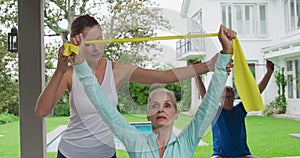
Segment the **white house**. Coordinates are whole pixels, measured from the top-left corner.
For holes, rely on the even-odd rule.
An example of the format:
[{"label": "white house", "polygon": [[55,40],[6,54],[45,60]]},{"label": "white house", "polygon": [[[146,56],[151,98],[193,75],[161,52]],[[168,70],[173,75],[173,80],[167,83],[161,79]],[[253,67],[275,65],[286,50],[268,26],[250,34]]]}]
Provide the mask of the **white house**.
[{"label": "white house", "polygon": [[[300,99],[300,91],[299,87],[300,69],[300,0],[183,0],[181,11],[181,16],[187,20],[187,33],[213,33],[218,32],[220,24],[233,29],[238,33],[238,38],[243,49],[247,61],[251,70],[254,75],[257,82],[261,80],[266,70],[265,63],[267,59],[273,61],[275,65],[285,68],[285,75],[288,81],[286,88],[287,105],[287,113],[292,114],[300,114]],[[177,60],[183,60],[187,61],[197,56],[205,60],[213,56],[221,47],[217,38],[210,38],[183,40],[177,42]],[[273,75],[262,96],[265,105],[274,100],[277,95],[277,86]],[[200,101],[195,86],[192,81],[192,108]],[[204,83],[207,85],[212,74],[204,75]],[[228,85],[233,85],[233,77],[229,76]]]}]

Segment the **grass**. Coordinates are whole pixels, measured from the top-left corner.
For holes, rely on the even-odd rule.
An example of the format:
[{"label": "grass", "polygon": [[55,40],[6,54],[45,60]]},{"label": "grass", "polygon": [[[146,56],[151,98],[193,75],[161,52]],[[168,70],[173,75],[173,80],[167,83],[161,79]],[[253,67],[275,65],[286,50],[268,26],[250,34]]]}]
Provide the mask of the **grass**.
[{"label": "grass", "polygon": [[[259,156],[262,158],[276,157],[291,156],[300,156],[300,140],[293,138],[289,137],[288,134],[295,133],[300,133],[300,121],[270,117],[266,117],[248,116],[246,119],[248,142],[249,147],[253,155]],[[4,135],[0,139],[0,158],[16,158],[20,157],[20,149],[19,130],[19,121],[14,122],[3,125],[0,126],[0,135]],[[201,146],[196,149],[194,157],[210,157],[212,152],[212,146],[211,131],[209,128],[202,140],[210,145],[206,146]],[[49,117],[46,119],[47,127],[47,133],[55,129],[58,125],[67,124],[68,122],[68,117]],[[187,116],[183,115],[179,115],[179,117],[175,124],[176,127],[182,129],[188,124],[191,118]],[[145,115],[124,115],[129,122],[143,122],[147,121]],[[125,158],[129,155],[124,151],[117,151],[117,156],[120,158]],[[48,153],[48,158],[56,158],[56,153]]]}]

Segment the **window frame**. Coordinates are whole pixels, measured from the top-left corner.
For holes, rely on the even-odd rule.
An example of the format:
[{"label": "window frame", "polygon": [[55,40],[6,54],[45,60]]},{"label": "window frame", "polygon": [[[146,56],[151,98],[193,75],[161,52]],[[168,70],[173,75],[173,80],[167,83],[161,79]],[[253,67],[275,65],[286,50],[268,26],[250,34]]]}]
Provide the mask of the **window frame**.
[{"label": "window frame", "polygon": [[[300,0],[284,0],[283,2],[284,6],[284,10],[285,24],[285,33],[288,33],[296,31],[300,29],[300,4]],[[292,8],[292,4],[294,5]],[[298,4],[299,2],[299,5],[296,4]]]},{"label": "window frame", "polygon": [[[228,27],[229,28],[236,30],[239,34],[240,37],[247,37],[251,38],[256,37],[264,37],[264,38],[268,36],[268,15],[267,17],[268,9],[268,4],[264,2],[259,2],[255,3],[222,3],[220,4],[221,8],[221,17],[222,23]],[[262,7],[264,7],[264,13],[260,13],[262,12]],[[238,12],[237,8],[240,8],[240,13],[236,13]],[[247,8],[251,8],[248,11],[249,14],[247,15]],[[239,24],[238,19],[238,18],[241,18]],[[262,18],[261,15],[265,15]]]},{"label": "window frame", "polygon": [[286,66],[286,70],[287,84],[287,97],[290,99],[300,99],[300,57],[298,57],[291,59],[287,59],[285,62]]}]

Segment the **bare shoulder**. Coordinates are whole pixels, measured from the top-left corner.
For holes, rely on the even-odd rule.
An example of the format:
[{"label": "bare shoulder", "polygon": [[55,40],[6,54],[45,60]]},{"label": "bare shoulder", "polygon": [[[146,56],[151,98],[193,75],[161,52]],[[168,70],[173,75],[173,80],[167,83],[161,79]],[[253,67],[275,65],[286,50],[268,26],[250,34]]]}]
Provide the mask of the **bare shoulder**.
[{"label": "bare shoulder", "polygon": [[130,77],[135,70],[135,69],[139,68],[138,67],[131,64],[126,64],[115,62],[113,62],[113,72],[115,80],[117,87],[121,85],[122,83],[127,82],[128,82]]},{"label": "bare shoulder", "polygon": [[112,63],[113,67],[113,71],[115,72],[119,72],[119,73],[123,72],[124,73],[128,73],[132,72],[137,68],[138,68],[137,66],[130,64],[125,64],[116,62],[112,62],[113,64]]}]

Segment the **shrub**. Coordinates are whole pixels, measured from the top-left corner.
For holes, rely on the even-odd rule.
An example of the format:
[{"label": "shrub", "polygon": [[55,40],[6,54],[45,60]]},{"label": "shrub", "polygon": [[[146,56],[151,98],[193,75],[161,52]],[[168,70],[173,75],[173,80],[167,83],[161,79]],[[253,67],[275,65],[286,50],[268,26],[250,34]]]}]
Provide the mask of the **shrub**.
[{"label": "shrub", "polygon": [[281,114],[286,112],[286,106],[287,104],[285,94],[285,88],[287,84],[287,82],[286,78],[284,74],[284,67],[280,68],[279,66],[278,69],[275,73],[274,76],[275,74],[276,83],[278,87],[277,94],[278,92],[278,95],[275,100],[275,101],[270,102],[269,105],[267,105],[265,110],[263,112],[264,115],[269,116],[276,114]]},{"label": "shrub", "polygon": [[16,116],[12,114],[10,114],[6,112],[2,113],[0,115],[0,125],[1,125],[12,122],[17,121],[19,118]]},{"label": "shrub", "polygon": [[69,116],[70,114],[70,109],[69,104],[57,104],[54,109],[53,117],[54,116]]},{"label": "shrub", "polygon": [[69,95],[67,91],[66,91],[59,101],[56,105],[53,112],[54,112],[53,115],[54,116],[69,116],[70,114],[70,106],[68,100],[69,102]]},{"label": "shrub", "polygon": [[276,100],[271,102],[268,104],[263,112],[264,115],[267,116],[271,116],[275,114],[281,114],[286,112],[286,103],[281,102],[280,99],[276,99]]}]

